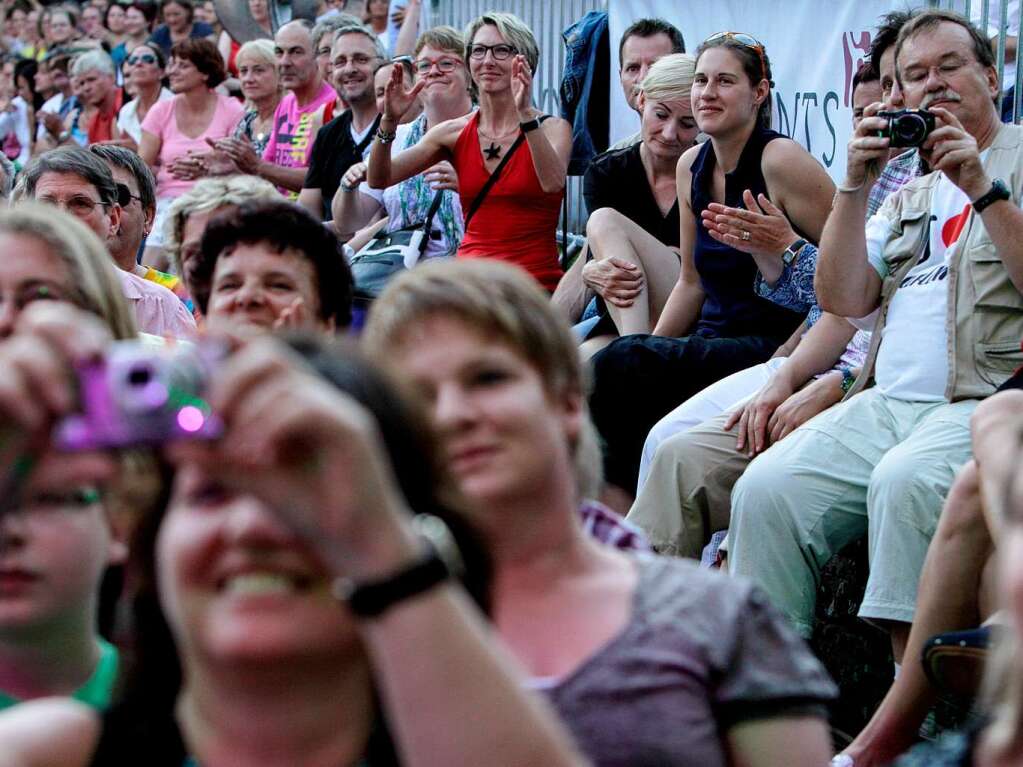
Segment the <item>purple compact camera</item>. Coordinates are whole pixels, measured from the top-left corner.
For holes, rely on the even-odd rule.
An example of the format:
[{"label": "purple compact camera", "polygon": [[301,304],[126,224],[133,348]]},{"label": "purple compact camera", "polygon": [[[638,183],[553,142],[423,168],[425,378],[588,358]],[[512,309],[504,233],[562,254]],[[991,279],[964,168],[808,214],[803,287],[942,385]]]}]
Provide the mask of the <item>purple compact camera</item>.
[{"label": "purple compact camera", "polygon": [[121,341],[112,343],[103,359],[82,366],[78,369],[81,412],[65,418],[55,425],[54,442],[59,449],[73,451],[159,445],[166,442],[184,439],[213,439],[221,435],[223,426],[203,397],[205,386],[218,362],[224,358],[224,350],[210,345],[176,344],[162,347],[139,341]]}]

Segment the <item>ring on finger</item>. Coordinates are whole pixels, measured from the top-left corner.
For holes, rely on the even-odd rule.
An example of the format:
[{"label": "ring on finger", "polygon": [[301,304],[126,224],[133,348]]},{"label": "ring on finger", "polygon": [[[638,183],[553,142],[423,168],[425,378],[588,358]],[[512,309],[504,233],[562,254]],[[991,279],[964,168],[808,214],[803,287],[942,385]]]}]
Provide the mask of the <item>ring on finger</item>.
[{"label": "ring on finger", "polygon": [[751,233],[750,232],[746,230],[742,230],[741,235],[741,239],[744,241],[750,241],[751,237]]}]

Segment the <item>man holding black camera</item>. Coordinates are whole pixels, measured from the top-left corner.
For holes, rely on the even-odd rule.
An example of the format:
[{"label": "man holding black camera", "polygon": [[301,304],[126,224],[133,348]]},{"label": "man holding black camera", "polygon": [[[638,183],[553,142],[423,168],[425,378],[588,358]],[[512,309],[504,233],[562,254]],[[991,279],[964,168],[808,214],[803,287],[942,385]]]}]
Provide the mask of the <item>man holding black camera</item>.
[{"label": "man holding black camera", "polygon": [[[934,130],[926,130],[918,154],[933,169],[891,196],[863,230],[870,187],[892,146],[892,119],[929,124],[930,117],[878,115],[882,105],[868,107],[849,144],[846,181],[839,188],[821,241],[816,283],[818,300],[824,310],[853,318],[874,314],[872,348],[850,399],[815,418],[752,462],[733,490],[729,559],[732,571],[757,578],[800,630],[809,635],[820,567],[848,542],[868,531],[871,572],[859,615],[889,626],[898,663],[913,615],[919,574],[945,496],[957,469],[970,457],[969,418],[978,400],[993,393],[1021,363],[1020,341],[1023,337],[1023,210],[1023,128],[1001,125],[997,111],[998,78],[987,40],[962,17],[947,11],[924,11],[901,29],[895,48],[898,82],[907,108],[927,108],[934,117]],[[871,377],[876,386],[857,395]]]}]

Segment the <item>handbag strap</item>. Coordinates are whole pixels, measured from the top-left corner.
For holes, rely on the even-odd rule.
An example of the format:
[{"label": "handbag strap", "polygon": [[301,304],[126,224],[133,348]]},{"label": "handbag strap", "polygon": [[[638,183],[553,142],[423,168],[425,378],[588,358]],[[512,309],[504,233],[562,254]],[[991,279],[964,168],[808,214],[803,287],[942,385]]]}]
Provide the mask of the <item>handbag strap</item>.
[{"label": "handbag strap", "polygon": [[441,205],[443,197],[443,188],[436,191],[424,222],[423,227],[428,237],[431,231],[432,222],[438,211]]},{"label": "handbag strap", "polygon": [[[526,134],[520,130],[519,136],[509,149],[502,160],[492,173],[483,187],[474,199],[465,217],[463,228],[467,230],[470,221],[481,205],[485,198],[497,181],[505,166],[515,152],[522,144],[526,139]],[[551,117],[551,115],[543,115],[538,118],[538,122],[542,123]]]}]

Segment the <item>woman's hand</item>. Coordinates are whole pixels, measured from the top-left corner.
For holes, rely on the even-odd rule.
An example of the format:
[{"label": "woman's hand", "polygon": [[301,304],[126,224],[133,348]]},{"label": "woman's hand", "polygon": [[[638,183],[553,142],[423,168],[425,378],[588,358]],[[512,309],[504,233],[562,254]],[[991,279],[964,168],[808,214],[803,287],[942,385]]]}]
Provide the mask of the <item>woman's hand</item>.
[{"label": "woman's hand", "polygon": [[409,544],[400,522],[408,507],[399,489],[372,416],[362,406],[311,371],[299,357],[278,340],[264,336],[247,340],[235,340],[236,349],[213,380],[208,398],[213,409],[225,422],[223,438],[211,443],[181,443],[168,447],[168,456],[175,462],[199,462],[229,487],[258,496],[321,555],[335,573],[359,578],[372,577],[394,565],[389,560],[396,546]]},{"label": "woman's hand", "polygon": [[349,191],[355,191],[361,182],[366,181],[367,169],[367,162],[358,162],[349,167],[341,179],[340,188]]},{"label": "woman's hand", "polygon": [[393,66],[389,79],[385,87],[383,119],[389,121],[392,125],[396,125],[411,106],[416,97],[428,83],[425,78],[421,79],[408,90],[404,84],[404,71],[402,66]]},{"label": "woman's hand", "polygon": [[205,161],[205,156],[194,152],[190,152],[185,155],[177,157],[168,165],[168,170],[173,177],[179,180],[195,180],[204,176],[207,171]]},{"label": "woman's hand", "polygon": [[804,423],[840,401],[845,394],[841,386],[843,378],[842,374],[837,372],[829,372],[791,395],[780,405],[776,408],[767,425],[771,444],[778,442]]},{"label": "woman's hand", "polygon": [[780,376],[776,373],[766,385],[751,399],[730,415],[724,429],[729,430],[738,424],[738,431],[736,449],[747,453],[751,458],[767,449],[769,445],[768,434],[768,425],[778,407],[792,395],[794,390],[784,376]]},{"label": "woman's hand", "polygon": [[620,308],[626,308],[632,305],[644,287],[644,274],[638,266],[616,256],[605,259],[588,261],[582,269],[583,282],[609,303]]},{"label": "woman's hand", "polygon": [[511,87],[513,100],[521,123],[533,119],[531,98],[532,92],[533,75],[524,55],[518,54],[513,57],[511,76]]},{"label": "woman's hand", "polygon": [[742,196],[747,209],[735,208],[711,202],[701,214],[702,223],[712,238],[717,241],[758,258],[758,264],[766,281],[771,285],[780,277],[783,266],[781,255],[798,238],[784,213],[771,203],[765,194],[760,194],[756,200],[750,190],[745,190]]},{"label": "woman's hand", "polygon": [[224,153],[233,163],[239,173],[250,175],[258,175],[258,169],[261,158],[247,141],[231,137],[227,137],[216,140],[207,139],[207,143],[215,150]]},{"label": "woman's hand", "polygon": [[446,161],[443,161],[431,167],[424,172],[424,177],[431,189],[436,190],[446,189],[458,192],[458,177],[457,172],[451,163]]},{"label": "woman's hand", "polygon": [[110,333],[95,317],[70,305],[51,301],[34,303],[22,311],[14,334],[0,344],[0,511],[17,503],[18,492],[26,479],[30,485],[66,489],[69,485],[96,484],[112,477],[117,467],[112,457],[99,453],[57,453],[50,448],[50,437],[54,423],[75,409],[78,398],[74,372],[75,365],[101,356],[110,340]]}]

